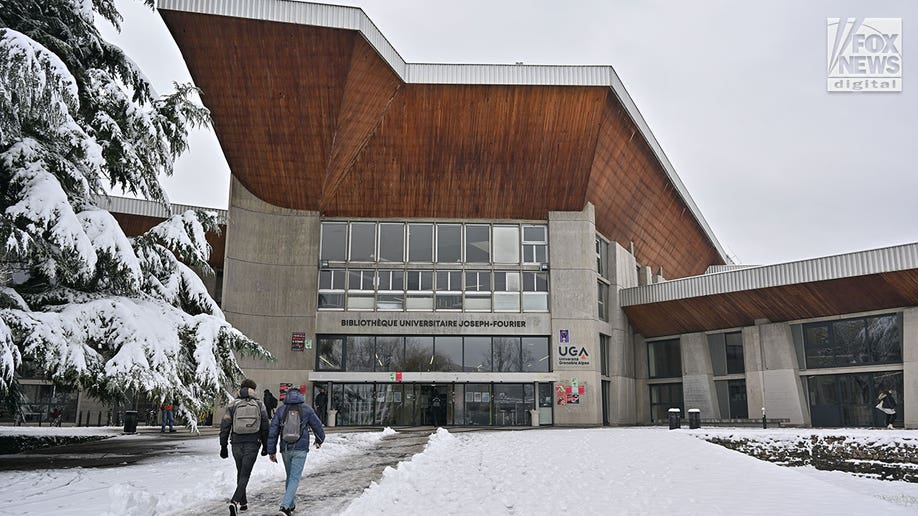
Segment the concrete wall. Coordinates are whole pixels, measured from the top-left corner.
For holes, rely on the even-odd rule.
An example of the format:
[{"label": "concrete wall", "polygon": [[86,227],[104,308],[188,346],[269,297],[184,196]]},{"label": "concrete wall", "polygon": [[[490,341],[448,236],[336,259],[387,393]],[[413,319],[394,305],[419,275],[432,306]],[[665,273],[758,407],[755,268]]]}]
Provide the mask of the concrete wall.
[{"label": "concrete wall", "polygon": [[607,331],[610,336],[609,363],[610,398],[609,417],[611,424],[622,425],[635,424],[638,420],[637,414],[635,368],[635,353],[634,334],[620,304],[619,291],[624,288],[636,287],[638,283],[635,257],[615,242],[610,242],[610,297],[609,304],[610,318]]},{"label": "concrete wall", "polygon": [[306,338],[314,340],[320,222],[318,213],[283,209],[264,202],[253,195],[233,177],[231,184],[224,268],[223,309],[229,322],[270,351],[277,358],[276,363],[243,358],[239,361],[247,376],[258,382],[260,390],[268,388],[277,396],[280,383],[304,384],[315,361],[314,350],[291,351],[291,339],[293,332],[306,332]]},{"label": "concrete wall", "polygon": [[[549,212],[549,247],[552,329],[550,342],[554,369],[563,385],[570,384],[572,377],[587,388],[578,405],[555,406],[554,421],[556,425],[594,425],[602,422],[599,335],[597,308],[597,280],[594,242],[595,237],[594,208],[590,203],[580,212]],[[587,356],[581,356],[576,366],[562,356],[562,350],[569,348],[584,349]],[[570,343],[561,343],[559,336],[562,329],[569,331]]]}]

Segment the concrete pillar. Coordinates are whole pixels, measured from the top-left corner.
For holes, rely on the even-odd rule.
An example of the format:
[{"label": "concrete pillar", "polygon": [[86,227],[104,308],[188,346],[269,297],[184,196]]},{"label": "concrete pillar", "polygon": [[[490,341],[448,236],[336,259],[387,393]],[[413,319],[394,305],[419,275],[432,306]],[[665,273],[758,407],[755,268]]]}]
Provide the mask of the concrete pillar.
[{"label": "concrete pillar", "polygon": [[[787,418],[792,425],[810,425],[809,411],[799,373],[799,367],[790,325],[786,323],[765,323],[757,325],[759,340],[758,355],[762,363],[758,375],[761,382],[760,389],[764,390],[764,404],[769,418]],[[755,415],[750,403],[750,417],[761,417],[761,413]],[[747,381],[757,373],[747,370]]]},{"label": "concrete pillar", "polygon": [[704,333],[694,333],[690,334],[683,334],[680,338],[683,374],[683,395],[686,410],[696,408],[700,410],[703,417],[709,418],[718,417],[720,413],[713,378],[713,369],[707,337]]},{"label": "concrete pillar", "polygon": [[306,384],[315,362],[315,346],[304,351],[293,351],[290,346],[293,332],[303,332],[314,343],[320,221],[318,213],[279,208],[257,198],[233,177],[231,184],[224,267],[223,309],[229,322],[270,351],[278,359],[274,363],[250,359],[239,359],[245,374],[256,382],[260,390],[270,389],[277,397],[280,383]]},{"label": "concrete pillar", "polygon": [[903,312],[903,326],[902,330],[903,344],[903,391],[900,395],[900,406],[903,411],[905,428],[918,428],[918,308],[909,308]]},{"label": "concrete pillar", "polygon": [[650,406],[650,397],[648,384],[649,372],[647,360],[647,345],[645,339],[640,334],[636,334],[634,338],[634,378],[635,388],[634,392],[635,414],[636,424],[649,424],[651,421]]},{"label": "concrete pillar", "polygon": [[[551,290],[550,309],[552,316],[553,371],[557,373],[563,385],[568,385],[572,378],[576,378],[579,385],[584,385],[586,390],[578,405],[554,406],[554,424],[559,426],[572,425],[602,425],[600,360],[597,301],[597,281],[594,242],[595,236],[594,209],[591,203],[580,212],[549,212],[550,257],[550,280]],[[566,330],[570,342],[560,342],[561,330]]]},{"label": "concrete pillar", "polygon": [[[632,330],[625,314],[620,305],[619,290],[637,286],[636,261],[633,255],[613,241],[610,245],[610,262],[611,280],[609,305],[610,315],[610,333],[609,366],[610,396],[609,419],[612,425],[633,425],[639,421],[636,410],[635,347]],[[639,356],[646,357],[646,352]]]},{"label": "concrete pillar", "polygon": [[761,411],[765,401],[763,380],[764,376],[762,362],[762,353],[758,326],[751,326],[742,328],[744,360],[744,365],[746,373],[746,384],[747,404],[749,417],[754,419],[761,418]]}]

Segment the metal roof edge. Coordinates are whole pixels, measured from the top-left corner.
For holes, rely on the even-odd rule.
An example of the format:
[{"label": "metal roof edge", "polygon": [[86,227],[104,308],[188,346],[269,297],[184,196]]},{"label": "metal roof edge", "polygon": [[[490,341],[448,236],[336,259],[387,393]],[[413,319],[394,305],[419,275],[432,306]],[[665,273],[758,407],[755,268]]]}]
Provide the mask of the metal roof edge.
[{"label": "metal roof edge", "polygon": [[189,210],[199,210],[216,213],[218,224],[226,224],[228,210],[201,207],[183,204],[171,203],[169,213],[161,203],[142,199],[114,196],[104,196],[96,199],[96,203],[99,208],[115,213],[143,216],[165,219],[171,216],[181,214]]},{"label": "metal roof edge", "polygon": [[918,242],[894,246],[790,262],[733,270],[678,279],[655,284],[620,290],[620,300],[623,307],[655,303],[734,292],[838,279],[912,269],[918,269]]},{"label": "metal roof edge", "polygon": [[734,263],[723,248],[692,198],[639,110],[612,66],[604,65],[450,64],[407,63],[361,8],[290,0],[158,0],[157,9],[178,11],[353,30],[358,31],[405,83],[432,84],[598,86],[610,87],[650,146],[665,172],[706,236],[726,264]]}]

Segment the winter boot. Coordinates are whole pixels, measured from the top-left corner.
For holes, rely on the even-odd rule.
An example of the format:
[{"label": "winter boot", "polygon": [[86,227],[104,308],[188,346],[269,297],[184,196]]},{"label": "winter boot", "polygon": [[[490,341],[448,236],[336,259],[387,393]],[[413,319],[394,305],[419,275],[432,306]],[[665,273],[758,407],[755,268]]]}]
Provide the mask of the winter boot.
[{"label": "winter boot", "polygon": [[237,512],[238,506],[236,502],[231,502],[228,507],[230,516],[237,516]]}]

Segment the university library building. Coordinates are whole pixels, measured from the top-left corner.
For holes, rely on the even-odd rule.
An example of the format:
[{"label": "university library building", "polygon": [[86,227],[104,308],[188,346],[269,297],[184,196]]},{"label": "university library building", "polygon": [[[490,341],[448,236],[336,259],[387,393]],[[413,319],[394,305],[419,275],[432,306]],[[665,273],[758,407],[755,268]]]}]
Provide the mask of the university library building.
[{"label": "university library building", "polygon": [[[702,420],[768,420],[798,426],[880,426],[884,415],[874,408],[879,392],[890,388],[899,402],[897,426],[918,426],[918,243],[767,266],[732,265],[612,67],[406,63],[361,9],[291,1],[160,0],[159,11],[179,47],[208,108],[232,174],[224,234],[215,240],[216,294],[229,321],[275,354],[276,362],[242,361],[247,375],[276,394],[289,385],[307,385],[307,399],[324,386],[329,396],[327,422],[340,426],[419,425],[504,426],[637,425],[663,422],[669,408],[700,409]],[[138,201],[112,200],[120,218],[156,222],[156,208]]]}]

